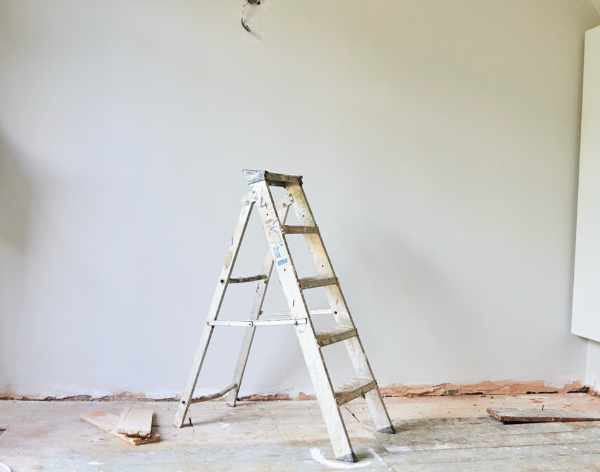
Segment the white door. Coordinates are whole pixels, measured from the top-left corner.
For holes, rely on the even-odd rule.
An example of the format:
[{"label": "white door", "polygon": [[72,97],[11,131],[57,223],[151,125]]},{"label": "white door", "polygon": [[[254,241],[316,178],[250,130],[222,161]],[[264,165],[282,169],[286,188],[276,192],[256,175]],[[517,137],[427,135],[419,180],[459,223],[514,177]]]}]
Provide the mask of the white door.
[{"label": "white door", "polygon": [[573,297],[572,333],[600,342],[600,26],[586,32],[582,119],[577,224]]}]

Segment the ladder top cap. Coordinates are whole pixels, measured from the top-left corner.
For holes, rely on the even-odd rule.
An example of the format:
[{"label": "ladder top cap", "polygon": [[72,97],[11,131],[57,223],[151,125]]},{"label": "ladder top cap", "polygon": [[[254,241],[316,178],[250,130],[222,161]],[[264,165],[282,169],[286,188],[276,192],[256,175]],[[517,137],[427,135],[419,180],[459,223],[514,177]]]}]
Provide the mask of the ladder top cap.
[{"label": "ladder top cap", "polygon": [[288,175],[275,173],[265,170],[260,170],[244,169],[243,174],[249,185],[262,181],[266,181],[268,184],[279,185],[297,184],[302,185],[302,176]]}]

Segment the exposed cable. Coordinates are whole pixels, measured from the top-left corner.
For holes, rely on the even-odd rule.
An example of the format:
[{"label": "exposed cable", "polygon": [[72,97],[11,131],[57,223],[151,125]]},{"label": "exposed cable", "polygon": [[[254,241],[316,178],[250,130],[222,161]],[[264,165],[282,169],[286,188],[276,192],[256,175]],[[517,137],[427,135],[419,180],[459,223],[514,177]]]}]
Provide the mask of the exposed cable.
[{"label": "exposed cable", "polygon": [[253,35],[258,36],[252,29],[248,22],[249,20],[250,14],[248,11],[248,7],[256,7],[261,5],[262,0],[247,0],[242,9],[241,24],[244,29],[249,33]]}]

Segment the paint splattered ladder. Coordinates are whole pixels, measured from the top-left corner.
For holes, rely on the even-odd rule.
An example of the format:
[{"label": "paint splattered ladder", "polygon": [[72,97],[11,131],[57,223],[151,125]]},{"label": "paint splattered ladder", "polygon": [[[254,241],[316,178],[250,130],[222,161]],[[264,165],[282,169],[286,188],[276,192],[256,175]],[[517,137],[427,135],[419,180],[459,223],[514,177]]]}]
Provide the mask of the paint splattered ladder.
[{"label": "paint splattered ladder", "polygon": [[[336,459],[354,462],[356,459],[340,409],[343,404],[361,396],[365,398],[377,431],[394,434],[394,429],[379,392],[377,384],[365,353],[302,186],[302,177],[278,174],[262,170],[244,170],[250,189],[248,195],[243,199],[241,212],[212,301],[188,382],[181,398],[175,421],[177,427],[182,427],[191,403],[208,400],[227,395],[230,405],[235,405],[256,328],[260,326],[289,325],[294,326],[328,431]],[[241,326],[247,328],[232,384],[218,393],[197,398],[193,395],[213,331],[216,326]],[[248,277],[231,277],[232,271],[253,209],[258,209],[270,248],[266,257],[262,274]],[[221,321],[217,319],[228,284],[257,282],[254,304],[250,319],[243,321]],[[345,345],[358,380],[340,389],[334,388],[321,348],[341,342]],[[274,266],[279,276],[291,313],[280,319],[261,319],[263,302]],[[290,251],[287,238],[302,234],[306,239],[318,276],[299,279]],[[304,291],[323,286],[327,295],[329,309],[309,310]],[[321,332],[316,330],[311,317],[317,315],[331,315],[337,325],[333,331]],[[272,190],[272,186],[281,187],[288,191],[289,201],[276,205]],[[290,208],[294,209],[299,225],[286,225]]]}]

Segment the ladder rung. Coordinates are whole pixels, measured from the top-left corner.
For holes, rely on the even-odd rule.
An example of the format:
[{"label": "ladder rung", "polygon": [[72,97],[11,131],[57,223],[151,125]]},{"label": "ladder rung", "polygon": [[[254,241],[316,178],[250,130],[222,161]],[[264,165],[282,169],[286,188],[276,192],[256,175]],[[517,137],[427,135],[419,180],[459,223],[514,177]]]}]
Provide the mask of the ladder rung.
[{"label": "ladder rung", "polygon": [[301,289],[307,289],[320,287],[337,284],[337,278],[333,277],[308,277],[306,278],[302,278],[298,280]]},{"label": "ladder rung", "polygon": [[[309,310],[309,316],[326,315],[334,315],[338,312],[330,309],[316,309],[314,310]],[[274,317],[280,317],[289,319],[290,317],[295,318],[293,314],[287,313],[272,313],[274,314],[269,314],[269,316]],[[301,317],[304,315],[300,315],[297,317]]]},{"label": "ladder rung", "polygon": [[282,319],[258,320],[219,320],[207,321],[208,326],[218,326],[241,327],[252,327],[269,326],[292,325],[299,325],[307,323],[307,318],[284,318]]},{"label": "ladder rung", "polygon": [[282,225],[282,232],[285,234],[315,234],[319,232],[318,227],[316,226],[304,226],[286,225]]},{"label": "ladder rung", "polygon": [[265,180],[269,185],[280,186],[286,186],[292,184],[302,184],[302,176],[287,175],[274,173],[264,170],[252,170],[246,169],[242,172],[250,184],[251,184]]},{"label": "ladder rung", "polygon": [[321,332],[316,334],[317,343],[322,347],[332,344],[340,342],[353,337],[357,336],[357,332],[355,328],[341,328],[326,332]]},{"label": "ladder rung", "polygon": [[192,404],[211,400],[219,398],[225,395],[229,392],[237,387],[237,384],[231,384],[220,391],[213,394],[206,395],[190,399],[190,403]]},{"label": "ladder rung", "polygon": [[313,309],[315,310],[310,310],[309,313],[311,316],[316,315],[332,315],[337,314],[337,311],[335,311],[331,309]]},{"label": "ladder rung", "polygon": [[363,379],[357,379],[350,384],[342,387],[340,391],[336,391],[335,394],[336,401],[338,405],[342,405],[355,399],[365,394],[371,390],[377,387],[375,380]]},{"label": "ladder rung", "polygon": [[230,277],[229,279],[229,283],[244,283],[265,280],[268,278],[266,274],[259,274],[259,275],[244,277],[236,277],[238,278]]}]

